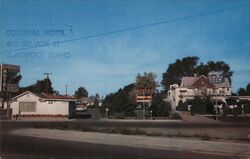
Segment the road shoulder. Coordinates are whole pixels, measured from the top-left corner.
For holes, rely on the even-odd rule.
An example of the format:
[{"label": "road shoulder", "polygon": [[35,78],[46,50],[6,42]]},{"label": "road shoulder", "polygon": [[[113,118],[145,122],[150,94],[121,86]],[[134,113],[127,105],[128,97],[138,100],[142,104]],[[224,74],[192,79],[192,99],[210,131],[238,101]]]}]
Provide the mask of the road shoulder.
[{"label": "road shoulder", "polygon": [[69,141],[85,142],[90,143],[111,145],[118,146],[122,146],[140,148],[146,148],[164,150],[172,150],[196,152],[210,154],[223,155],[241,157],[250,157],[249,148],[250,150],[250,144],[242,143],[230,143],[226,142],[206,141],[196,140],[176,139],[164,137],[155,137],[141,136],[131,135],[111,134],[107,134],[92,132],[84,132],[68,130],[43,129],[27,128],[29,129],[19,129],[11,131],[10,134],[15,135],[21,136],[36,137],[50,139],[55,139]]}]

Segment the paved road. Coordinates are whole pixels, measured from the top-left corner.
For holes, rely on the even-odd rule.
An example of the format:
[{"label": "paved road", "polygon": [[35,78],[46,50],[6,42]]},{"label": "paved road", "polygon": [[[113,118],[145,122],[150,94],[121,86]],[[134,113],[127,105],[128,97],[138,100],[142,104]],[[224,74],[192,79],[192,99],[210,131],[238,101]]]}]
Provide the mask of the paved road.
[{"label": "paved road", "polygon": [[125,121],[121,122],[117,121],[104,121],[81,120],[77,121],[43,121],[45,122],[36,121],[4,122],[0,121],[0,155],[2,158],[15,159],[31,159],[35,158],[48,159],[61,159],[65,158],[67,159],[88,158],[97,159],[102,158],[113,159],[132,159],[157,159],[166,158],[189,159],[193,158],[202,159],[208,159],[235,158],[237,157],[206,154],[180,150],[162,150],[143,147],[143,148],[102,144],[100,143],[79,142],[73,141],[68,141],[52,139],[39,138],[20,136],[12,135],[8,133],[10,130],[14,130],[19,128],[42,127],[46,127],[51,128],[59,126],[68,128],[70,126],[86,128],[91,127],[114,127],[118,126],[129,127],[160,127],[168,129],[169,128],[181,128],[185,127],[190,128],[215,128],[219,127],[232,128],[249,128],[250,124],[222,124],[218,123],[214,124],[192,123],[188,124],[177,122],[170,123],[166,122],[155,122],[151,121],[145,122],[129,122]]},{"label": "paved road", "polygon": [[250,144],[244,143],[232,143],[226,142],[204,141],[198,140],[176,139],[164,137],[154,137],[142,136],[130,135],[110,134],[91,132],[84,132],[65,130],[41,129],[34,129],[28,128],[30,129],[20,129],[11,131],[10,134],[22,136],[38,137],[39,138],[54,139],[70,141],[76,141],[80,142],[110,145],[117,146],[123,146],[137,148],[146,148],[162,150],[196,151],[202,153],[218,154],[223,155],[245,157],[250,157]]},{"label": "paved road", "polygon": [[0,135],[0,142],[1,144],[0,155],[4,159],[67,159],[116,159],[173,159],[220,159],[235,158],[237,157],[222,156],[207,154],[203,154],[185,151],[171,150],[161,150],[146,148],[138,148],[130,147],[99,144],[84,142],[67,141],[63,140],[49,139],[29,137],[21,136],[11,135],[2,131]]}]

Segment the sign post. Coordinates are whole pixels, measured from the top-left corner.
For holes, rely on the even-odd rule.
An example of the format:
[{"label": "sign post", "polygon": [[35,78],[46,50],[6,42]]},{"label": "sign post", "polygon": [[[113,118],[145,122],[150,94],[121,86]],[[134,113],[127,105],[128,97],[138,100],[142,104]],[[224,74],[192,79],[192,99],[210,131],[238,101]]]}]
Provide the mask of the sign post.
[{"label": "sign post", "polygon": [[[145,105],[143,100],[143,120],[145,120]],[[143,95],[145,98],[145,90],[143,88]]]},{"label": "sign post", "polygon": [[2,107],[4,107],[4,103],[6,100],[7,104],[7,119],[10,119],[10,107],[11,93],[18,92],[19,90],[19,82],[18,78],[20,70],[20,66],[17,65],[1,64],[0,67],[1,76],[0,81],[0,92],[2,96],[3,100],[2,101]]},{"label": "sign post", "polygon": [[218,101],[217,96],[217,88],[216,84],[220,84],[224,82],[224,76],[222,72],[217,72],[213,71],[208,74],[209,83],[214,84],[215,88],[214,86],[215,98],[215,108],[216,120],[218,120],[218,108],[217,99]]},{"label": "sign post", "polygon": [[142,119],[145,120],[146,112],[145,103],[151,103],[152,99],[153,89],[149,88],[140,88],[142,89],[137,89],[136,92],[136,102],[138,103],[142,103]]}]

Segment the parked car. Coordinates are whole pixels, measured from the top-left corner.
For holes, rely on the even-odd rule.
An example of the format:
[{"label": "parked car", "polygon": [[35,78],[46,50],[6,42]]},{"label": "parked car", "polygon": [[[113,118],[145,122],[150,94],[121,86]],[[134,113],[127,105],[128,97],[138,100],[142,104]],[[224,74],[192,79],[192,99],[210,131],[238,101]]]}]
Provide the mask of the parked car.
[{"label": "parked car", "polygon": [[77,105],[75,110],[79,112],[81,112],[86,110],[86,106],[82,105]]}]

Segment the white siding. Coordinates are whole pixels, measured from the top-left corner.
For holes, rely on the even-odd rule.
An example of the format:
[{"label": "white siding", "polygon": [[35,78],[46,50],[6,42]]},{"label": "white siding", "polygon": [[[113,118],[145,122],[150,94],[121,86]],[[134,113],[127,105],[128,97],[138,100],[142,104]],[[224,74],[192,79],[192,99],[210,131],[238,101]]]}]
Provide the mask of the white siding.
[{"label": "white siding", "polygon": [[69,102],[67,101],[53,101],[53,104],[48,104],[48,101],[43,101],[38,99],[40,98],[31,93],[28,93],[18,98],[17,99],[16,101],[12,101],[11,106],[13,114],[14,115],[19,114],[19,102],[36,102],[36,112],[21,112],[21,115],[68,115],[69,109]]},{"label": "white siding", "polygon": [[[172,109],[175,110],[178,105],[178,104],[181,99],[184,103],[187,99],[193,99],[196,95],[200,96],[202,92],[202,90],[188,88],[186,87],[177,86],[179,85],[175,84],[170,86],[170,90],[168,92],[167,101],[170,102]],[[221,101],[225,102],[226,97],[231,95],[232,89],[230,88],[218,88],[214,91],[213,89],[207,89],[204,91],[208,94],[206,95],[211,95],[214,100],[217,98],[218,100],[223,100]],[[217,97],[216,96],[217,93]],[[184,91],[186,92],[183,92]]]}]

